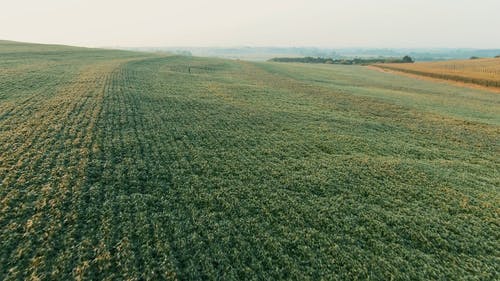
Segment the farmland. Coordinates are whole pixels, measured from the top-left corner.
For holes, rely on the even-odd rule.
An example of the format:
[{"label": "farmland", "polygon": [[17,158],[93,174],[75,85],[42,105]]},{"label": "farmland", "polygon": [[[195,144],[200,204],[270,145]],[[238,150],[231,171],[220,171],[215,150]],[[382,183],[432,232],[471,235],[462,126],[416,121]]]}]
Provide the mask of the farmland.
[{"label": "farmland", "polygon": [[410,64],[378,64],[375,66],[385,69],[400,71],[412,74],[421,75],[430,77],[480,85],[482,86],[500,88],[500,58],[487,58],[485,59],[455,60],[451,61],[434,62],[430,62]]},{"label": "farmland", "polygon": [[258,63],[197,57],[165,56],[133,52],[0,42],[0,280],[219,280],[250,279],[335,280],[418,280],[497,279],[500,271],[500,161],[498,156],[500,132],[500,95],[480,89],[472,89],[379,72],[359,66]]}]

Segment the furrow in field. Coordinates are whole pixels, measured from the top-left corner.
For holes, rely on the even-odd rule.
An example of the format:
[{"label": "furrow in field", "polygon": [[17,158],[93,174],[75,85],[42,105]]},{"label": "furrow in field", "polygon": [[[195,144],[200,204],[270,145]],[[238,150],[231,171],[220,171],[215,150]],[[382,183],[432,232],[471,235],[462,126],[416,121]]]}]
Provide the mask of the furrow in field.
[{"label": "furrow in field", "polygon": [[37,110],[26,109],[20,108],[11,120],[4,120],[2,127],[6,132],[0,136],[0,142],[4,151],[10,151],[6,156],[0,158],[0,179],[5,179],[8,177],[4,174],[9,166],[11,170],[17,166],[13,165],[22,165],[21,159],[30,159],[21,156],[26,152],[30,153],[41,154],[39,150],[31,149],[39,140],[44,141],[52,141],[56,138],[62,129],[61,122],[65,122],[66,118],[77,104],[82,101],[78,95],[86,92],[88,87],[92,87],[92,80],[87,83],[82,83],[78,81],[72,85],[65,87],[54,94],[51,93],[52,98],[48,97],[33,99],[29,104],[37,104]]},{"label": "furrow in field", "polygon": [[[49,99],[58,93],[60,89],[66,87],[72,80],[76,79],[78,72],[78,68],[74,69],[69,66],[64,66],[62,73],[53,74],[41,78],[30,77],[38,72],[32,70],[27,73],[23,73],[20,77],[5,77],[5,81],[10,81],[12,85],[4,85],[0,86],[0,91],[5,97],[0,106],[0,128],[7,130],[11,127],[15,127],[30,118],[32,113],[36,112]],[[20,90],[17,85],[26,87]],[[28,65],[33,67],[33,64]],[[28,87],[25,85],[31,85]]]},{"label": "furrow in field", "polygon": [[[79,232],[72,233],[67,239],[77,240],[81,237],[88,237],[85,242],[78,244],[75,257],[80,257],[79,261],[73,260],[77,265],[76,276],[83,278],[91,276],[98,278],[122,278],[129,279],[174,278],[175,274],[168,245],[163,241],[155,241],[153,237],[163,237],[169,233],[161,233],[157,220],[164,217],[161,202],[151,188],[163,188],[151,185],[151,171],[155,169],[154,165],[148,163],[151,157],[149,140],[143,126],[145,119],[143,113],[139,108],[141,96],[137,94],[137,85],[129,84],[129,74],[125,68],[119,68],[112,73],[102,103],[102,109],[98,119],[93,154],[89,161],[85,185],[88,191],[78,199],[72,199],[76,203],[74,207],[78,214],[75,219],[75,224],[79,226]],[[115,272],[111,277],[105,272]],[[87,227],[93,224],[97,227]],[[72,264],[66,264],[66,268]]]},{"label": "furrow in field", "polygon": [[[32,138],[25,141],[30,145],[22,146],[16,152],[8,155],[18,158],[16,166],[6,168],[7,172],[2,183],[5,187],[2,191],[2,208],[11,216],[2,216],[0,222],[11,230],[9,240],[13,251],[3,251],[4,258],[23,264],[29,269],[24,272],[14,271],[8,273],[9,278],[16,278],[29,275],[43,277],[46,273],[59,274],[53,260],[47,258],[56,256],[65,243],[60,238],[61,229],[71,232],[72,221],[74,214],[66,212],[81,191],[82,184],[85,179],[84,171],[87,164],[95,121],[96,114],[99,110],[102,97],[102,89],[107,73],[116,66],[110,65],[94,66],[79,77],[86,82],[76,81],[73,86],[60,91],[53,99],[49,99],[41,109],[50,113],[42,120],[35,120],[25,123],[26,128],[33,130]],[[33,202],[33,207],[28,205],[17,205],[17,202],[29,202]],[[46,248],[47,243],[52,245]],[[12,231],[18,235],[13,235]]]}]

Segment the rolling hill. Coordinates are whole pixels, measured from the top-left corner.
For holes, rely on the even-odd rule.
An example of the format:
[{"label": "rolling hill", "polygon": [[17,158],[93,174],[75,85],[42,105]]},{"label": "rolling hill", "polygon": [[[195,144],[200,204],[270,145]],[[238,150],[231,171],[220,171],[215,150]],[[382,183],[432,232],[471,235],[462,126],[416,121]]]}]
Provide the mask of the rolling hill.
[{"label": "rolling hill", "polygon": [[491,92],[402,77],[357,66],[260,63],[197,57],[168,56],[134,52],[0,42],[0,280],[88,279],[93,280],[229,280],[237,279],[348,280],[419,280],[498,279],[500,228],[499,216],[500,184],[498,145],[500,134],[500,95]]}]

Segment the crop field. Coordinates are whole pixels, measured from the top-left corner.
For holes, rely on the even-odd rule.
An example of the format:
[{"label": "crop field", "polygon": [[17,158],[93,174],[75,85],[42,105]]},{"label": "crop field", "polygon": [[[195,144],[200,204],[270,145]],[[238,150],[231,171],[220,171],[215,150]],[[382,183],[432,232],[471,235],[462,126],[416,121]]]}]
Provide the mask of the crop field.
[{"label": "crop field", "polygon": [[450,61],[430,62],[410,64],[399,63],[397,64],[378,64],[375,66],[385,69],[400,71],[412,74],[421,75],[435,78],[475,84],[490,87],[500,88],[500,58],[487,58],[485,59],[480,59],[462,60]]},{"label": "crop field", "polygon": [[0,42],[0,280],[370,280],[498,280],[500,269],[500,169],[499,150],[500,128],[500,94],[379,72],[359,66],[283,64],[236,61],[208,58],[157,55],[122,51],[34,45]]}]

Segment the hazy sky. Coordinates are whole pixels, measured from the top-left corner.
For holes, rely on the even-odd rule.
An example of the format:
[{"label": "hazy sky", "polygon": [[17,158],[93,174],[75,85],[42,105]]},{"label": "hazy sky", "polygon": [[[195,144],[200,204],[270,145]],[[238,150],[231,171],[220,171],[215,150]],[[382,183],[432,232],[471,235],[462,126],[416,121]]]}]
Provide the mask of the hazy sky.
[{"label": "hazy sky", "polygon": [[187,0],[179,1],[163,0],[0,0],[0,39],[46,43],[56,43],[86,46],[305,46],[332,47],[451,47],[500,48],[500,0],[247,0]]}]

